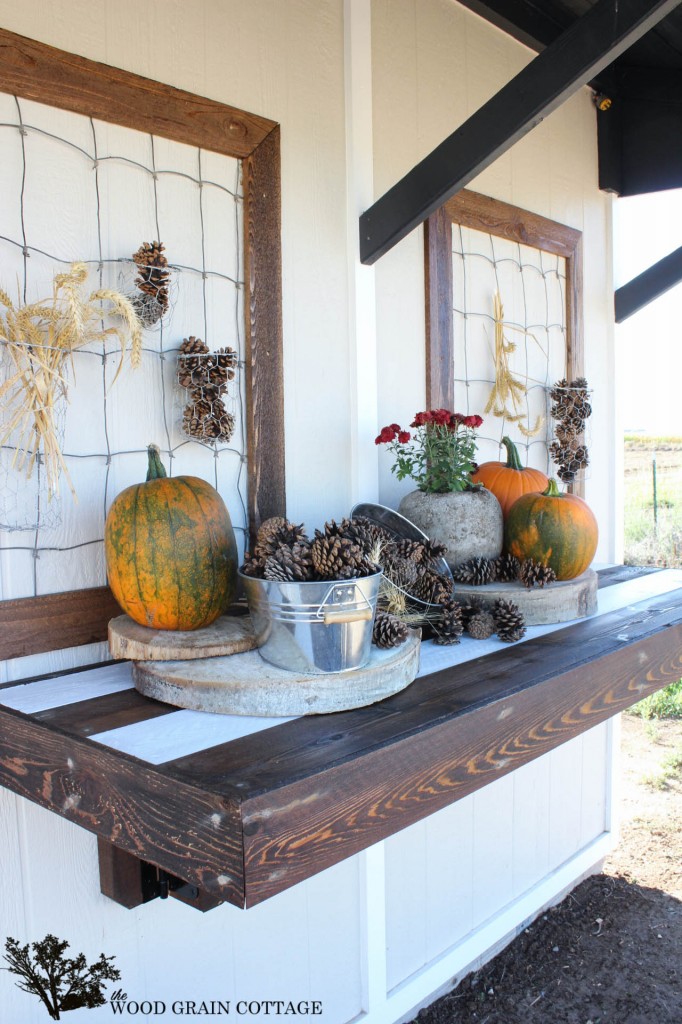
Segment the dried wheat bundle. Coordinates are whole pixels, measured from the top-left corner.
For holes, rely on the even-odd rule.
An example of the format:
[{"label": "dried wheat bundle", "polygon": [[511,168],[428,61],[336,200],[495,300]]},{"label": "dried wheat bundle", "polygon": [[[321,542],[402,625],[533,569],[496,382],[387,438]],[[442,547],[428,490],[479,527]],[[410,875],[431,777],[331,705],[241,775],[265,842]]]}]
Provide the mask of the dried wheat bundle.
[{"label": "dried wheat bundle", "polygon": [[[141,325],[129,300],[116,291],[101,289],[86,294],[83,287],[88,273],[85,263],[73,263],[68,272],[55,275],[52,298],[21,306],[15,306],[6,292],[0,289],[0,305],[5,310],[0,315],[0,344],[4,345],[9,367],[6,379],[0,387],[0,399],[3,409],[3,421],[0,427],[0,446],[10,443],[15,448],[12,466],[30,478],[40,452],[45,469],[49,497],[58,494],[60,475],[62,471],[75,498],[75,492],[60,449],[55,416],[59,399],[67,397],[68,388],[66,370],[74,352],[92,343],[103,342],[109,336],[117,337],[121,356],[114,380],[118,378],[129,343],[131,364],[135,367],[140,365],[142,345]],[[122,322],[120,326],[103,326],[104,320],[114,316]]]},{"label": "dried wheat bundle", "polygon": [[529,336],[539,344],[532,332],[505,323],[503,305],[499,291],[494,293],[493,300],[493,316],[495,328],[494,346],[495,380],[484,413],[491,413],[498,417],[503,417],[510,422],[516,423],[521,434],[526,437],[532,437],[538,434],[544,421],[538,416],[532,429],[525,427],[522,422],[525,415],[521,404],[527,392],[527,385],[514,375],[510,367],[510,357],[516,349],[516,344],[505,336],[505,328]]}]

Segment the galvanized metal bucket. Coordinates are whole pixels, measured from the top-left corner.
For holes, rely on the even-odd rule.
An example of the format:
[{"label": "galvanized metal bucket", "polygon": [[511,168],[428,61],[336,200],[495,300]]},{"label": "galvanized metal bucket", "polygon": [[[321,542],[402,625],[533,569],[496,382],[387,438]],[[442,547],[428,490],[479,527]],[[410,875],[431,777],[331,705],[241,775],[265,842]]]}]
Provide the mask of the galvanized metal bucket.
[{"label": "galvanized metal bucket", "polygon": [[260,655],[270,663],[293,672],[320,674],[346,671],[364,666],[370,657],[372,635],[381,573],[345,581],[287,582],[271,581],[250,577],[240,572]]}]

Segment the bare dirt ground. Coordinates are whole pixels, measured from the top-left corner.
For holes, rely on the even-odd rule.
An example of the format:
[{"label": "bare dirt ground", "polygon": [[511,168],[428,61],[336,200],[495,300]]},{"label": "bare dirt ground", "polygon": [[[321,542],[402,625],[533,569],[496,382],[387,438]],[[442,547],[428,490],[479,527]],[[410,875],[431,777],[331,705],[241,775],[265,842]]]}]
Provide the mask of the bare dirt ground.
[{"label": "bare dirt ground", "polygon": [[599,873],[587,879],[559,904],[543,914],[485,967],[464,979],[455,990],[418,1014],[418,1024],[652,1024],[682,1024],[682,720],[647,721],[624,715],[623,728],[621,804],[622,820],[620,844]]}]

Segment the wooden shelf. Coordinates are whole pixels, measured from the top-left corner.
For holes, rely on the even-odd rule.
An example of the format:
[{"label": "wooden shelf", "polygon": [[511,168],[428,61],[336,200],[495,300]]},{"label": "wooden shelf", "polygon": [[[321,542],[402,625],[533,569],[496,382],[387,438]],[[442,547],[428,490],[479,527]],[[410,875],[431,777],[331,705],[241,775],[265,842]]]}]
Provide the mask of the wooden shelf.
[{"label": "wooden shelf", "polygon": [[568,740],[682,676],[682,571],[652,572],[619,567],[601,573],[599,614],[574,624],[530,628],[527,639],[514,645],[468,640],[451,649],[422,644],[422,675],[405,691],[370,707],[328,715],[287,720],[249,719],[184,711],[147,699],[134,690],[127,662],[0,686],[0,784],[99,835],[101,857],[112,843],[117,859],[104,862],[111,895],[116,896],[116,877],[130,877],[128,853],[200,889],[205,908],[219,901],[250,907],[459,799]]}]

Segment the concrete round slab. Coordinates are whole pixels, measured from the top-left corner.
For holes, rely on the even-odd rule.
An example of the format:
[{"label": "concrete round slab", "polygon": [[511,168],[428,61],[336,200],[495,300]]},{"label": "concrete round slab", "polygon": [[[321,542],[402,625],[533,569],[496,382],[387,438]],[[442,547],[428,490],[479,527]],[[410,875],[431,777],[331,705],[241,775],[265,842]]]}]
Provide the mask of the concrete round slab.
[{"label": "concrete round slab", "polygon": [[526,625],[550,624],[574,620],[594,613],[597,609],[598,578],[596,572],[588,569],[581,576],[569,581],[556,581],[544,587],[535,587],[528,589],[518,581],[507,583],[496,582],[482,586],[473,586],[454,582],[455,599],[461,600],[476,596],[489,605],[500,598],[514,602],[523,614]]},{"label": "concrete round slab", "polygon": [[240,653],[255,649],[256,641],[250,616],[220,616],[211,626],[191,631],[154,630],[139,624],[126,615],[122,615],[109,621],[108,635],[110,652],[114,658],[145,661],[201,659]]},{"label": "concrete round slab", "polygon": [[420,632],[411,629],[407,641],[398,648],[382,650],[373,645],[369,663],[362,668],[335,673],[301,676],[265,662],[256,651],[225,657],[219,657],[190,662],[184,661],[136,662],[132,668],[135,687],[146,696],[187,709],[230,714],[260,716],[299,716],[347,710],[372,704],[406,688],[415,679],[419,665]]}]

